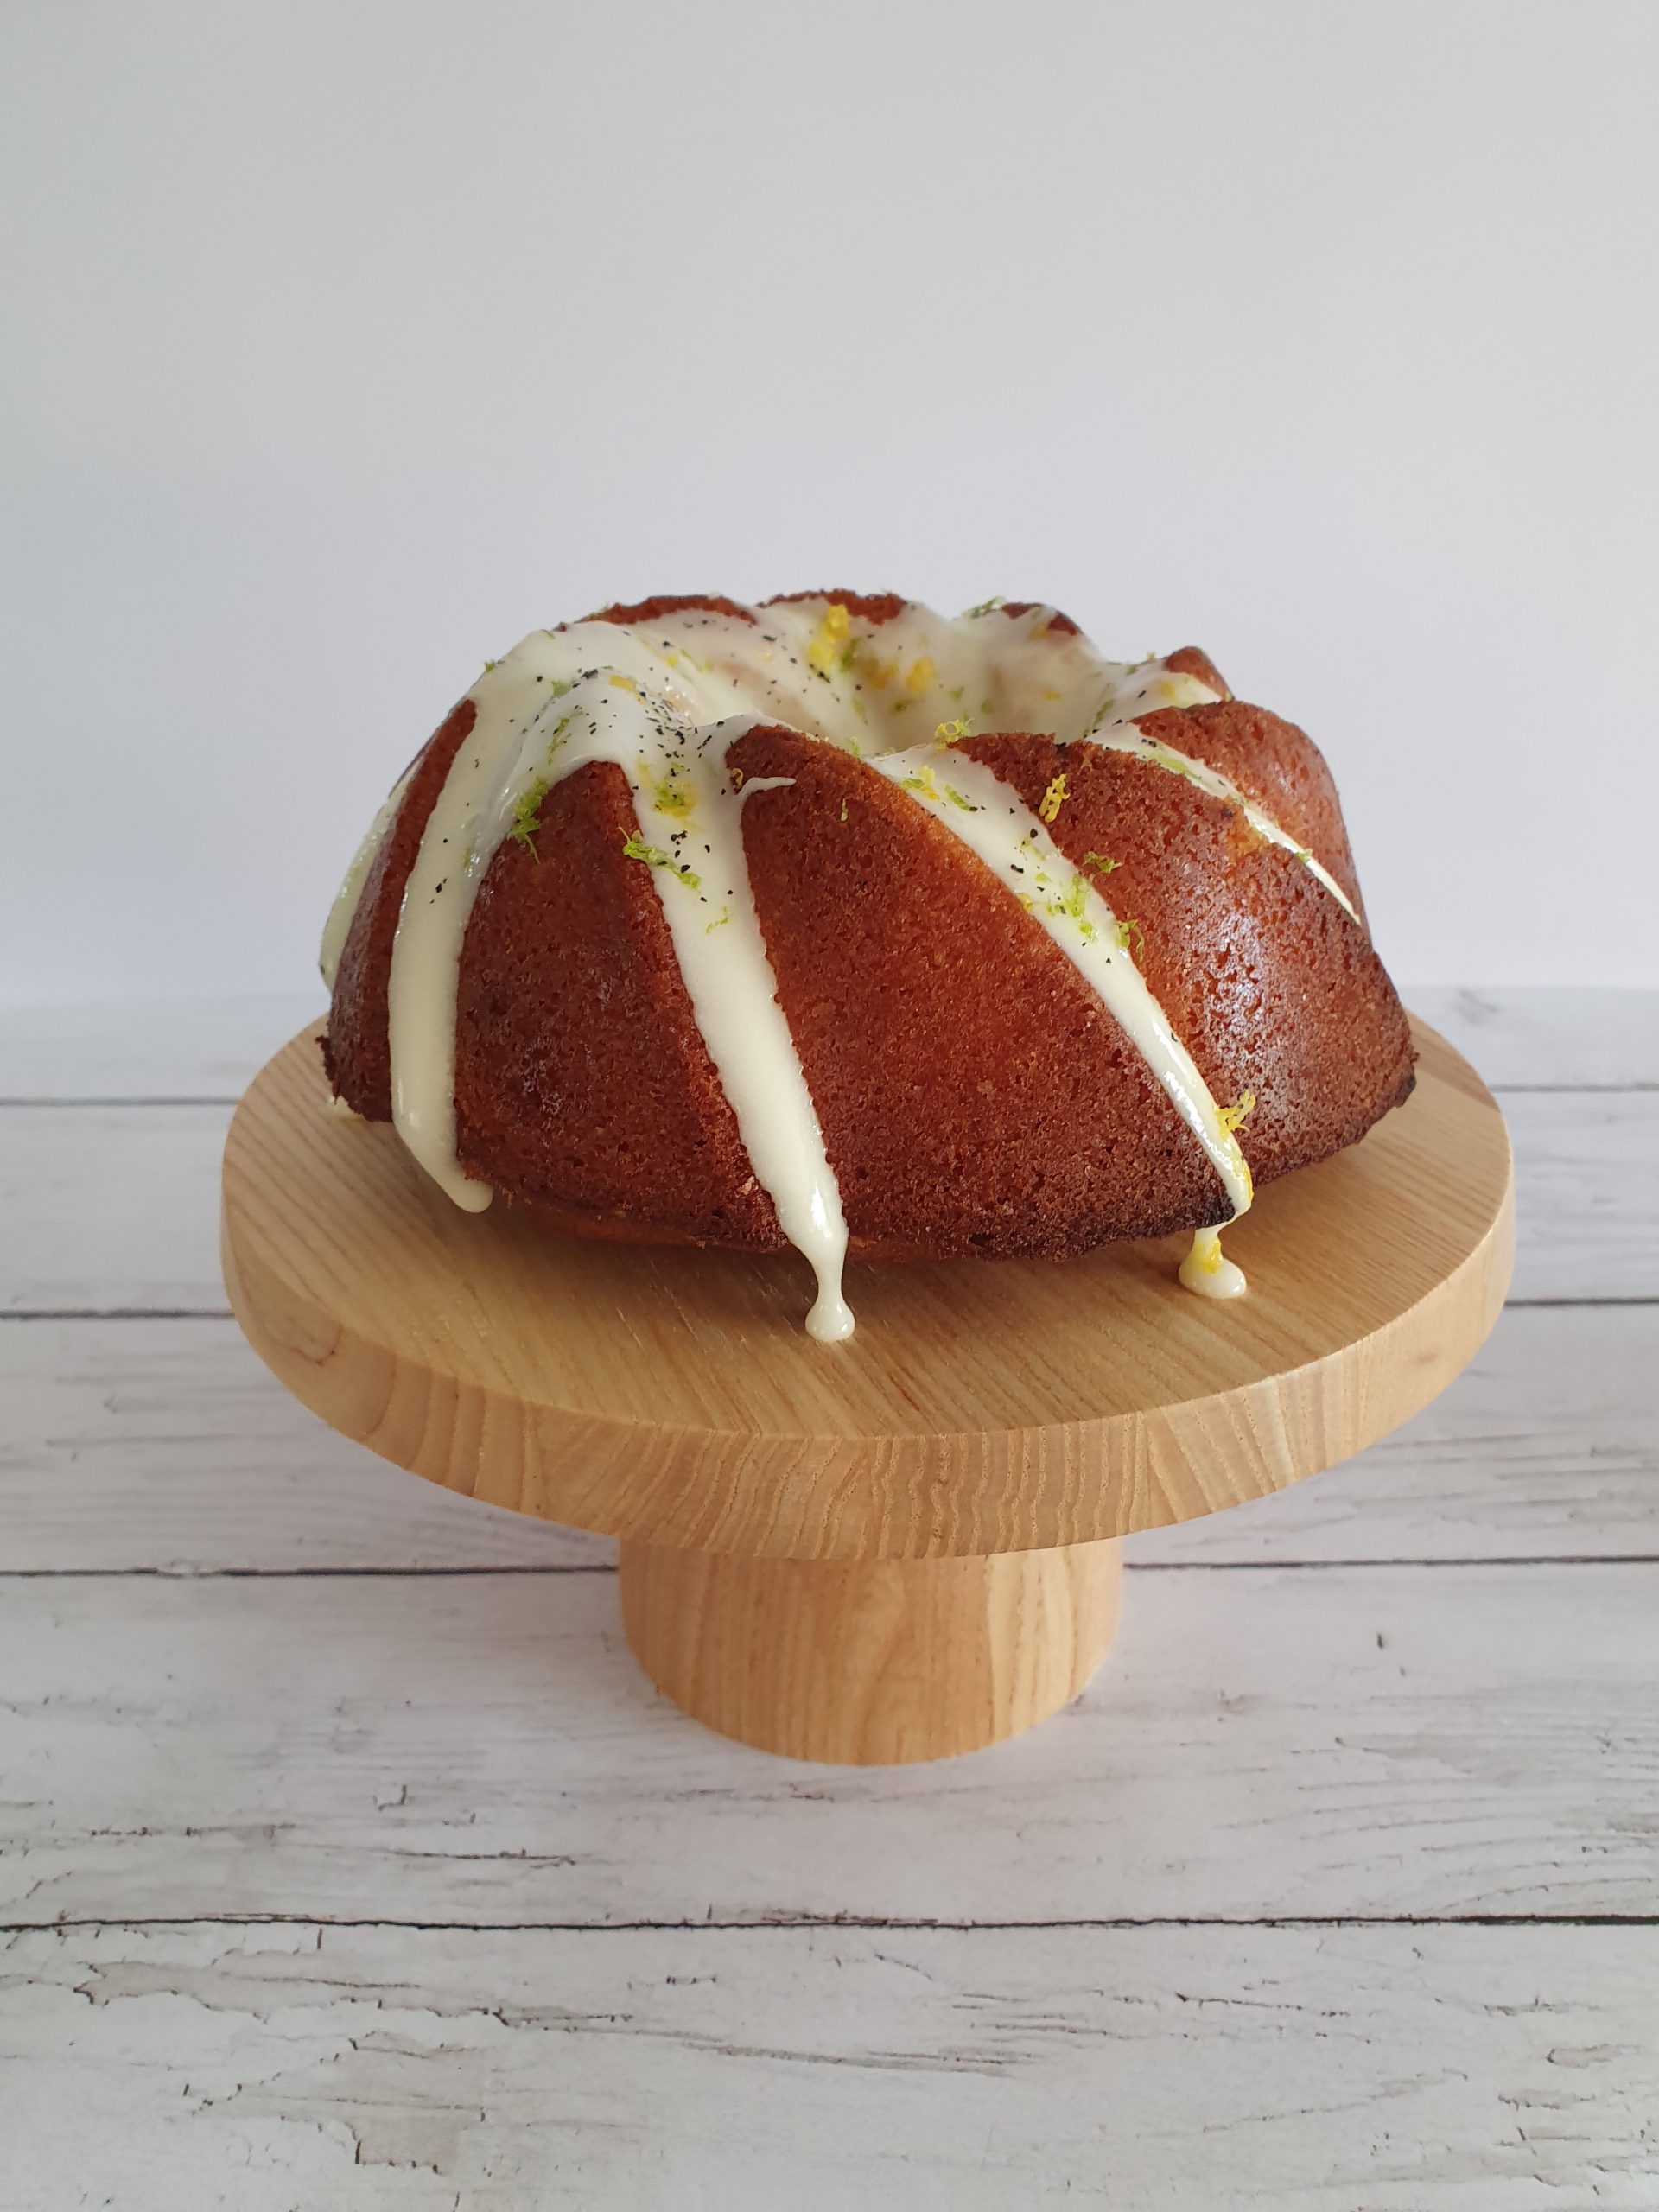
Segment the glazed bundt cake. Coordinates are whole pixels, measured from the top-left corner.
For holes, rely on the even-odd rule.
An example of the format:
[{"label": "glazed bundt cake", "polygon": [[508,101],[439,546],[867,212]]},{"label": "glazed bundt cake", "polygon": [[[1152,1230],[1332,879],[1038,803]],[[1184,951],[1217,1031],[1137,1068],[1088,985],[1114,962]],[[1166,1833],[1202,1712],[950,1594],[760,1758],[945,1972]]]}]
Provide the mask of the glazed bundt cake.
[{"label": "glazed bundt cake", "polygon": [[323,1052],[338,1099],[396,1129],[423,1168],[463,1208],[481,1209],[498,1191],[558,1231],[804,1255],[818,1280],[808,1328],[824,1339],[849,1334],[842,1260],[1079,1254],[1109,1240],[1197,1231],[1181,1280],[1213,1294],[1243,1287],[1215,1232],[1250,1205],[1253,1185],[1347,1147],[1412,1089],[1414,1053],[1404,1013],[1370,942],[1335,790],[1320,754],[1299,728],[1236,699],[1202,652],[1115,664],[1052,607],[993,601],[951,621],[896,597],[809,592],[748,607],[721,598],[658,598],[532,635],[484,671],[395,786],[358,855],[331,913],[321,959],[333,1003]]}]

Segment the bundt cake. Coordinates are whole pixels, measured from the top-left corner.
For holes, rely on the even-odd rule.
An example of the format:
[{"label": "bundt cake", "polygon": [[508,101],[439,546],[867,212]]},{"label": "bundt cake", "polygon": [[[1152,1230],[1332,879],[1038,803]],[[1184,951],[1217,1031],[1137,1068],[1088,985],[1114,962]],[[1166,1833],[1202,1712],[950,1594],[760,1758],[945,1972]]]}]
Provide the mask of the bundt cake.
[{"label": "bundt cake", "polygon": [[656,598],[531,635],[484,671],[396,785],[354,861],[328,919],[321,963],[333,998],[323,1053],[338,1100],[395,1128],[423,1168],[463,1208],[482,1209],[498,1190],[557,1230],[610,1238],[801,1252],[818,1280],[808,1329],[825,1340],[849,1334],[842,1260],[1074,1255],[1110,1240],[1197,1231],[1180,1279],[1215,1295],[1243,1287],[1215,1234],[1264,1181],[1347,1147],[1412,1089],[1414,1053],[1404,1013],[1370,942],[1335,790],[1321,755],[1300,729],[1234,696],[1202,652],[1115,664],[1052,607],[994,600],[951,621],[899,597],[807,592],[749,607],[719,597]]}]

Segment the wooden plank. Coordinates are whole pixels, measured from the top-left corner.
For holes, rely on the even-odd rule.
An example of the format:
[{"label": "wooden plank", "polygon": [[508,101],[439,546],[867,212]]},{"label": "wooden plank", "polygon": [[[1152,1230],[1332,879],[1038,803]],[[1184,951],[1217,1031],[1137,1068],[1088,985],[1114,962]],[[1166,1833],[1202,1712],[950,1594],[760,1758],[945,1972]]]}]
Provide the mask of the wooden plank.
[{"label": "wooden plank", "polygon": [[[0,1111],[0,1311],[227,1310],[218,1262],[218,1166],[229,1114],[222,1107],[16,1107]],[[1521,1247],[1514,1295],[1526,1299],[1659,1298],[1659,1182],[1651,1167],[1659,1153],[1659,1093],[1510,1095],[1503,1102],[1516,1152]]]},{"label": "wooden plank", "polygon": [[1424,1414],[1357,1459],[1291,1490],[1184,1526],[1135,1536],[1125,1543],[1128,1564],[1581,1558],[1650,1557],[1659,1553],[1659,1426],[1654,1419],[1654,1374],[1659,1370],[1659,1306],[1510,1309],[1471,1365]]},{"label": "wooden plank", "polygon": [[228,1319],[170,1322],[32,1322],[0,1329],[0,1570],[286,1571],[609,1565],[614,1544],[451,1495],[383,1461],[309,1415],[257,1359]]},{"label": "wooden plank", "polygon": [[1651,1689],[1659,1669],[1659,1567],[1173,1570],[1133,1578],[1120,1642],[1084,1699],[1039,1729],[969,1761],[892,1770],[810,1767],[761,1756],[702,1732],[652,1693],[622,1646],[613,1578],[598,1575],[175,1580],[128,1576],[11,1580],[0,1616],[0,1771],[7,1775],[0,1923],[270,1914],[492,1924],[856,1916],[954,1921],[1119,1917],[1652,1913],[1659,1878],[1659,1744]]},{"label": "wooden plank", "polygon": [[0,1011],[0,1099],[73,1101],[238,1096],[265,1059],[321,1009],[324,995],[320,983],[315,995],[34,1007]]},{"label": "wooden plank", "polygon": [[1517,1164],[1518,1255],[1511,1295],[1517,1299],[1602,1299],[1659,1296],[1659,1093],[1516,1094],[1503,1100]]},{"label": "wooden plank", "polygon": [[1575,988],[1405,989],[1409,1006],[1468,1058],[1492,1087],[1564,1085],[1624,1088],[1659,1086],[1659,991]]},{"label": "wooden plank", "polygon": [[[38,1322],[0,1329],[0,1571],[129,1568],[168,1573],[599,1566],[614,1560],[611,1541],[493,1510],[409,1476],[342,1439],[303,1410],[258,1363],[228,1321]],[[1415,1422],[1338,1471],[1266,1500],[1129,1543],[1129,1563],[1648,1556],[1659,1550],[1653,1511],[1659,1467],[1651,1377],[1659,1369],[1659,1307],[1510,1310],[1472,1368]]]},{"label": "wooden plank", "polygon": [[[317,995],[0,1010],[0,1097],[106,1099],[238,1096],[265,1058],[319,1011],[322,995]],[[1406,988],[1407,1002],[1471,1059],[1492,1085],[1582,1084],[1618,1088],[1659,1084],[1659,993],[1580,988]]]},{"label": "wooden plank", "polygon": [[1648,2212],[1656,2201],[1650,2056],[1659,2031],[1659,1932],[1652,1929],[1182,1929],[514,1932],[206,1926],[24,1934],[0,1948],[0,2094],[12,2108],[0,2208],[25,2212],[76,2202],[150,2212],[233,2204],[238,2211],[423,2212],[791,2205],[801,2212],[1002,2212],[1060,2201],[1126,2212],[1426,2212],[1429,2206],[1513,2212],[1573,2206]]},{"label": "wooden plank", "polygon": [[0,1251],[0,1311],[227,1311],[218,1255],[218,1162],[231,1115],[227,1107],[155,1106],[15,1107],[0,1110],[0,1220],[6,1229]]}]

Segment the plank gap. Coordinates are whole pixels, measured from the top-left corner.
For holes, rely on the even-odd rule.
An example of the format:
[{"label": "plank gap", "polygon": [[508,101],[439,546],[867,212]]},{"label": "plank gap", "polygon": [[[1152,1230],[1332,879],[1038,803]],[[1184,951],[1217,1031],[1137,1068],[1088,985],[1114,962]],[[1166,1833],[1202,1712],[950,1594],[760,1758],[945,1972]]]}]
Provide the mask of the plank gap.
[{"label": "plank gap", "polygon": [[416,1919],[335,1917],[311,1913],[213,1914],[106,1918],[88,1916],[0,1922],[0,1936],[91,1930],[207,1928],[277,1927],[486,1936],[512,1934],[633,1935],[773,1934],[837,1929],[973,1935],[1030,1932],[1078,1932],[1170,1929],[1377,1929],[1656,1928],[1659,1914],[1449,1913],[1414,1915],[1142,1916],[965,1920],[847,1915],[807,1915],[747,1919],[569,1921],[535,1919],[486,1923]]},{"label": "plank gap", "polygon": [[74,1109],[92,1108],[134,1109],[196,1107],[233,1107],[239,1103],[239,1094],[179,1094],[168,1096],[138,1096],[104,1097],[0,1096],[0,1109]]},{"label": "plank gap", "polygon": [[[181,1320],[232,1320],[229,1306],[121,1307],[0,1307],[0,1322],[142,1322]],[[1604,1296],[1515,1297],[1506,1300],[1503,1310],[1534,1311],[1651,1308],[1659,1305],[1659,1294],[1611,1294]]]},{"label": "plank gap", "polygon": [[[125,1567],[0,1568],[0,1584],[15,1581],[136,1579],[187,1583],[235,1580],[297,1581],[336,1580],[430,1580],[615,1575],[614,1561],[533,1564],[480,1564],[460,1567],[411,1566],[199,1567],[137,1565]],[[1125,1573],[1141,1574],[1203,1573],[1248,1572],[1270,1574],[1340,1570],[1659,1567],[1659,1554],[1578,1553],[1544,1555],[1509,1554],[1304,1559],[1125,1560]]]}]

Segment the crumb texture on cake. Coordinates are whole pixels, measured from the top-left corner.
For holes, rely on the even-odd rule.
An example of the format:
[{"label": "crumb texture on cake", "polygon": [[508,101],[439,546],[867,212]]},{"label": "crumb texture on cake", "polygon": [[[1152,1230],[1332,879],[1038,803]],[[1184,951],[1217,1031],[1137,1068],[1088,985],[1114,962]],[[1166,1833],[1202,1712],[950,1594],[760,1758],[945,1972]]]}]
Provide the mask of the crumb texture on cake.
[{"label": "crumb texture on cake", "polygon": [[[1248,1207],[1255,1185],[1349,1146],[1412,1088],[1413,1052],[1403,1011],[1370,942],[1336,791],[1318,748],[1294,725],[1238,699],[1196,647],[1136,664],[1105,661],[1071,618],[1037,602],[992,601],[951,621],[897,595],[811,592],[746,606],[720,596],[657,597],[533,634],[484,671],[396,785],[341,887],[323,948],[333,1004],[323,1052],[336,1094],[367,1118],[392,1122],[421,1164],[463,1205],[501,1195],[575,1234],[804,1253],[820,1283],[813,1332],[846,1334],[842,1259],[1076,1255],[1112,1239],[1215,1229]],[[1223,1263],[1208,1237],[1183,1277],[1209,1290]]]}]

